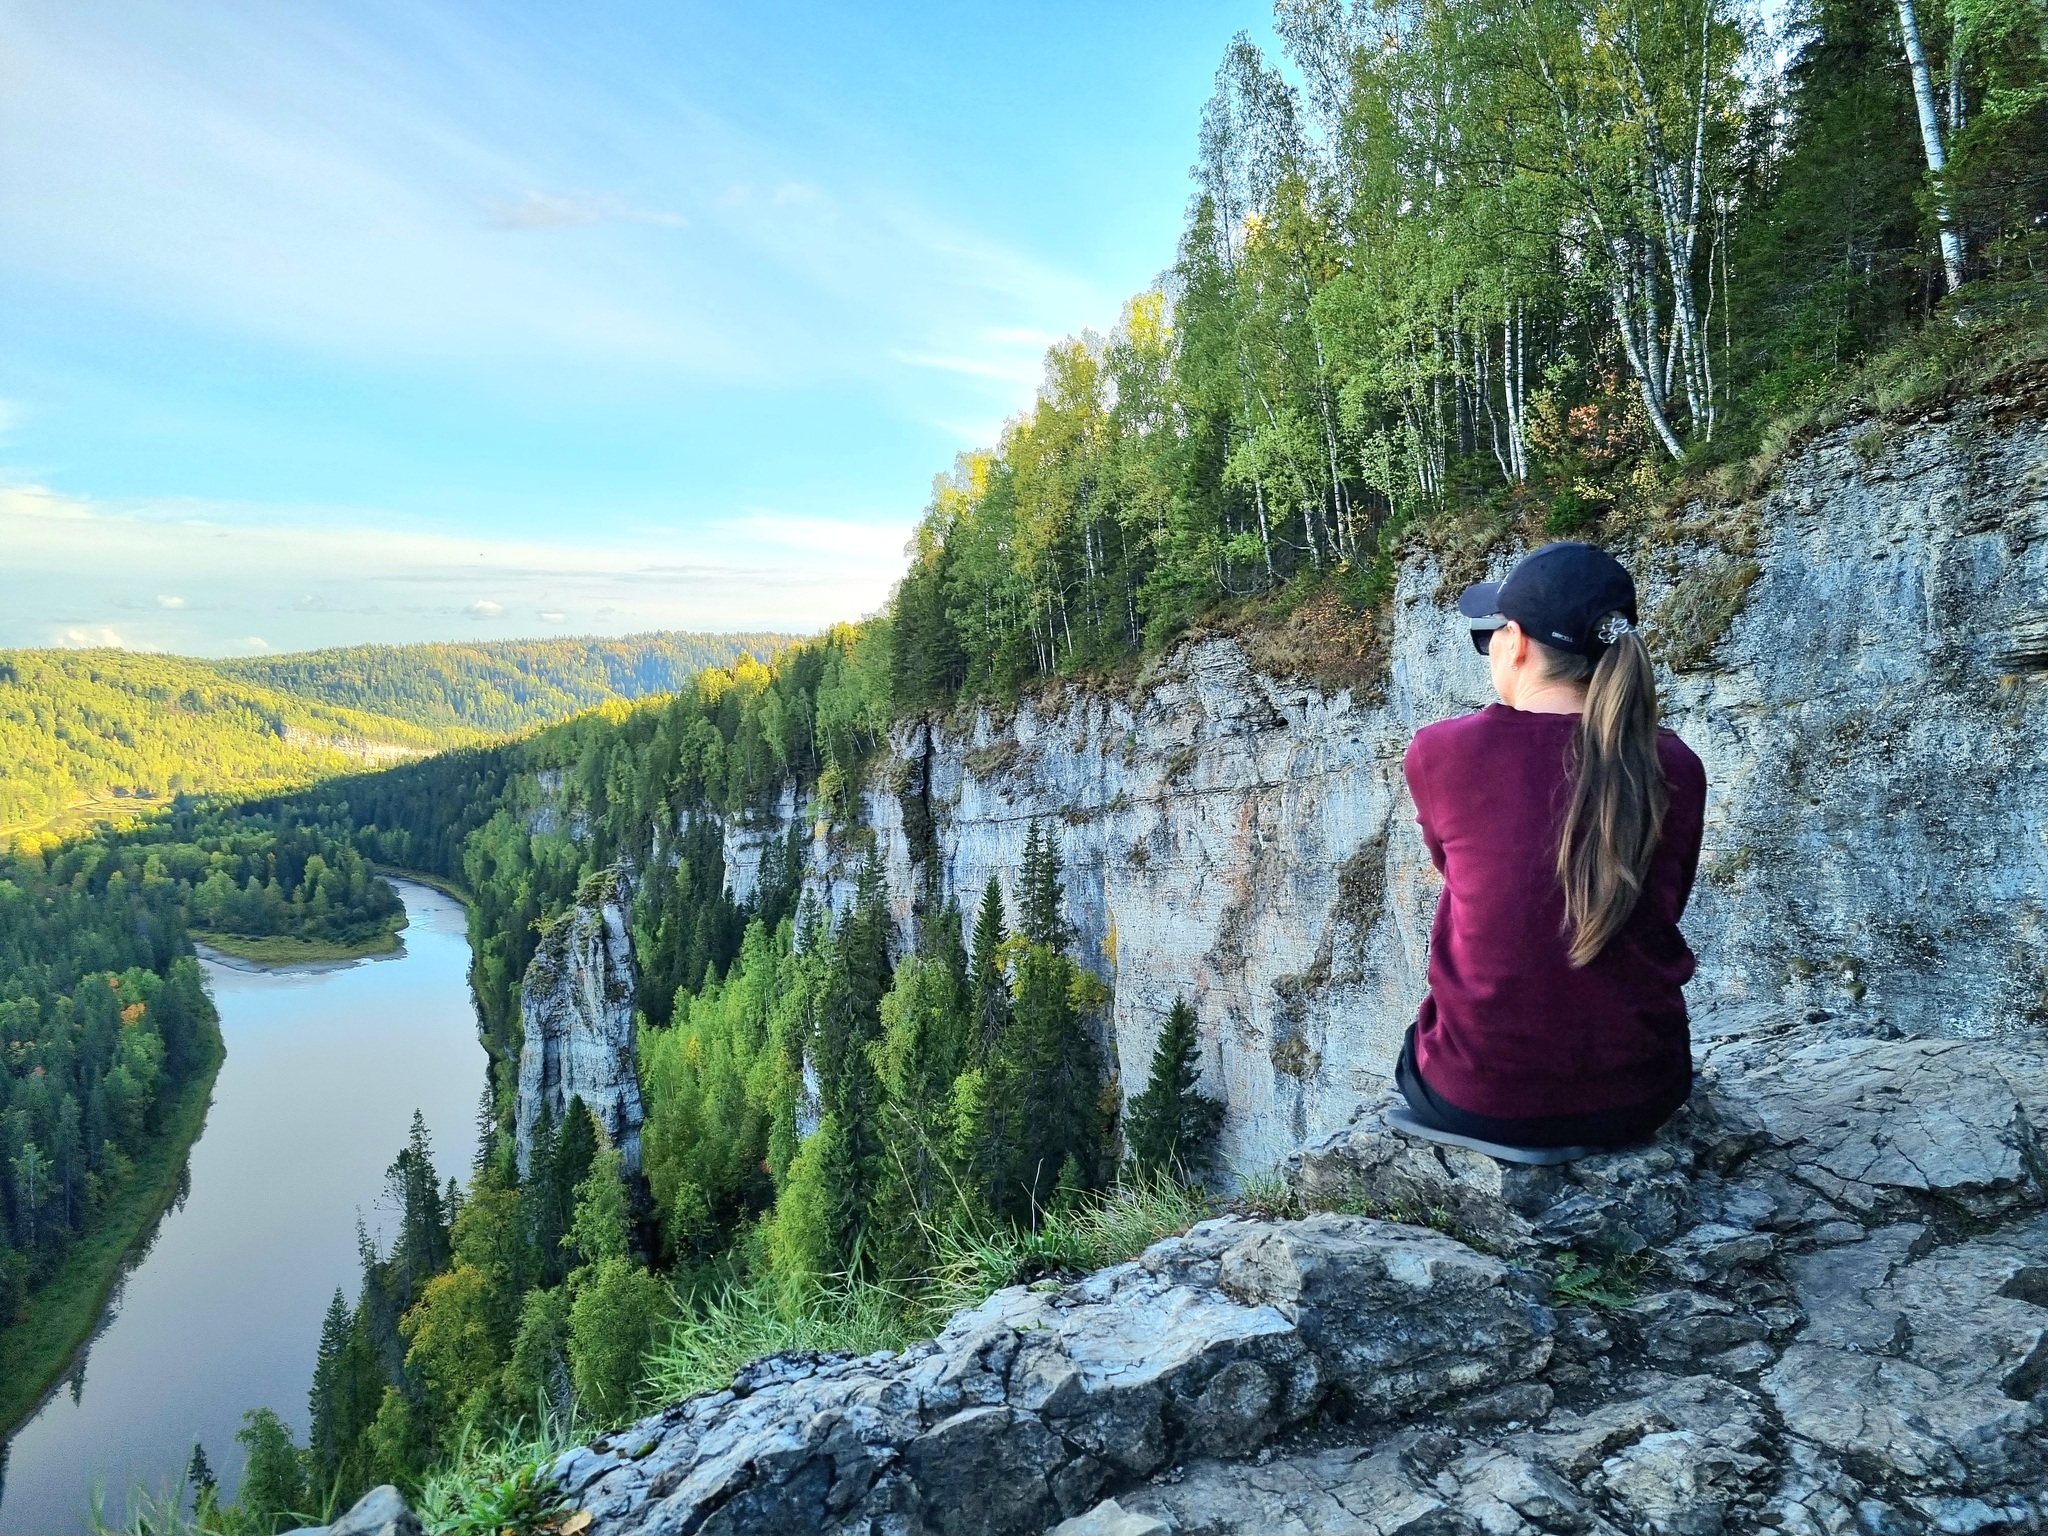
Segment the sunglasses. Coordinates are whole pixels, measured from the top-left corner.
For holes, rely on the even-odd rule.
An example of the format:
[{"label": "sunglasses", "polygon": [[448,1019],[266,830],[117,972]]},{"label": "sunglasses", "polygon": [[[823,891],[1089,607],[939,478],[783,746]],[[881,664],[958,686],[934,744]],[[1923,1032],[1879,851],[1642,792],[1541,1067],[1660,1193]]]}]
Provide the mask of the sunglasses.
[{"label": "sunglasses", "polygon": [[1493,634],[1510,622],[1503,618],[1497,618],[1475,622],[1470,629],[1470,635],[1474,648],[1481,656],[1490,655],[1490,642]]}]

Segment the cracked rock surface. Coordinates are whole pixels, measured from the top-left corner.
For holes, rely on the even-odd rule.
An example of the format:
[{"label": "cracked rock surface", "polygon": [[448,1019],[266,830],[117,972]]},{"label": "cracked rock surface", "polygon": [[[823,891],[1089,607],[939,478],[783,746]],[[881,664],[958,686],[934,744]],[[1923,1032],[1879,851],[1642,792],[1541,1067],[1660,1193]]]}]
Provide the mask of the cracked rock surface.
[{"label": "cracked rock surface", "polygon": [[1712,1053],[1693,1105],[1652,1145],[1555,1169],[1523,1169],[1391,1133],[1374,1110],[1289,1166],[1300,1199],[1335,1207],[1294,1220],[1218,1218],[1075,1284],[1010,1288],[956,1318],[938,1340],[874,1359],[779,1357],[751,1366],[730,1390],[693,1399],[557,1461],[553,1475],[601,1536],[707,1533],[813,1536],[1520,1536],[1534,1532],[1706,1536],[1734,1533],[2048,1532],[2048,1100],[2048,1059],[2021,1046],[1832,1036],[1800,1023]]}]

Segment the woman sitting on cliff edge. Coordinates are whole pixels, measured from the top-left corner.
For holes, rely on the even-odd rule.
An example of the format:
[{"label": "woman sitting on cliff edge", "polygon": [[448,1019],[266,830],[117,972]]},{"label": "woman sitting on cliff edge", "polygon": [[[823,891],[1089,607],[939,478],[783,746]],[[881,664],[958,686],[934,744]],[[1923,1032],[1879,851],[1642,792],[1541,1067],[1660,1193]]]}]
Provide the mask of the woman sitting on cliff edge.
[{"label": "woman sitting on cliff edge", "polygon": [[1406,752],[1405,771],[1426,845],[1444,881],[1428,958],[1428,993],[1404,1043],[1395,1076],[1410,1111],[1395,1122],[1436,1139],[1558,1151],[1524,1160],[1549,1162],[1646,1139],[1687,1100],[1693,1075],[1683,989],[1696,963],[1677,926],[1694,881],[1702,832],[1706,777],[1698,757],[1672,732],[1660,729],[1652,664],[1638,632],[1635,584],[1620,563],[1589,544],[1558,543],[1534,551],[1502,582],[1469,586],[1458,601],[1476,647],[1487,656],[1500,703],[1421,729]]}]

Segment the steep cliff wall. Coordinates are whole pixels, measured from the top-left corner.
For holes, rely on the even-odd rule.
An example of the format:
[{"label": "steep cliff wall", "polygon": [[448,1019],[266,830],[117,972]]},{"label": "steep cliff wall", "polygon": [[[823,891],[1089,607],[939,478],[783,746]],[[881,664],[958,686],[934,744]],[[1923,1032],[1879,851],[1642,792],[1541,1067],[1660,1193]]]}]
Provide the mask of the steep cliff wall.
[{"label": "steep cliff wall", "polygon": [[[1787,1009],[1838,1016],[1849,1029],[1983,1037],[2025,1032],[2048,1015],[2048,790],[2038,769],[2048,732],[2041,707],[2048,639],[2048,437],[2036,413],[2005,420],[1997,401],[1902,428],[1852,423],[1809,443],[1760,502],[1644,529],[1633,559],[1666,648],[1691,668],[1665,677],[1669,720],[1706,760],[1712,786],[1701,880],[1685,926],[1703,964],[1691,991],[1698,1032],[1710,1038]],[[1185,644],[1123,698],[1071,690],[1035,703],[901,728],[865,794],[903,923],[922,884],[904,806],[930,814],[942,883],[969,911],[992,870],[1008,886],[1033,817],[1059,832],[1083,956],[1116,985],[1110,1034],[1126,1085],[1141,1081],[1167,1007],[1184,991],[1202,1019],[1208,1087],[1231,1107],[1224,1154],[1241,1171],[1263,1167],[1341,1126],[1380,1082],[1421,995],[1427,928],[1437,889],[1400,778],[1401,753],[1417,726],[1487,701],[1485,670],[1452,618],[1435,564],[1417,557],[1400,570],[1386,683],[1375,698],[1260,675],[1236,642],[1216,637]],[[849,893],[856,853],[821,827],[813,837],[813,886],[836,903]],[[788,801],[772,824],[734,828],[727,839],[730,878],[745,893],[762,843],[798,812]]]},{"label": "steep cliff wall", "polygon": [[515,1113],[517,1156],[521,1175],[528,1173],[534,1138],[543,1109],[558,1127],[571,1100],[580,1097],[595,1115],[630,1170],[638,1170],[644,1113],[635,1064],[634,974],[626,889],[616,875],[591,881],[574,905],[547,928],[525,974],[521,991],[523,1035]]}]

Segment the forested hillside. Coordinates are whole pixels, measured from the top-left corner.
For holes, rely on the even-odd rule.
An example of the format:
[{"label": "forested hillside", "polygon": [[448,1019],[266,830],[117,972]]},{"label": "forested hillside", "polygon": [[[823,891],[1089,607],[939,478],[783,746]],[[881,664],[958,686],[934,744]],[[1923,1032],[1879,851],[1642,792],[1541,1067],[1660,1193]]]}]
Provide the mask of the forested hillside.
[{"label": "forested hillside", "polygon": [[223,675],[207,662],[113,650],[0,652],[0,832],[14,831],[69,814],[118,811],[192,792],[273,789],[378,761],[418,755],[450,742],[452,733],[364,711],[337,707]]},{"label": "forested hillside", "polygon": [[513,734],[553,722],[597,703],[674,691],[701,669],[729,665],[745,652],[766,661],[795,637],[765,633],[707,634],[660,632],[615,638],[592,637],[492,642],[349,647],[284,655],[224,660],[212,663],[224,674],[336,706],[364,710],[433,727],[453,727],[490,735]]},{"label": "forested hillside", "polygon": [[186,793],[267,792],[340,772],[533,729],[599,703],[672,691],[703,667],[729,664],[741,655],[772,656],[789,638],[765,634],[708,635],[660,633],[622,638],[351,648],[242,660],[207,660],[115,651],[0,651],[0,833],[130,811]]},{"label": "forested hillside", "polygon": [[[392,1168],[404,1233],[328,1316],[303,1471],[317,1496],[388,1478],[410,1487],[495,1426],[569,1404],[610,1425],[644,1397],[707,1385],[747,1347],[884,1343],[976,1289],[1097,1255],[1073,1234],[1198,1167],[1214,1112],[1193,1092],[1184,1015],[1145,1084],[1108,1081],[1089,1018],[1103,999],[1070,950],[1054,846],[1035,829],[1012,911],[992,889],[966,911],[923,889],[909,953],[893,944],[876,861],[840,917],[798,903],[784,846],[747,904],[728,892],[719,819],[747,819],[787,793],[858,849],[852,790],[894,720],[1115,668],[1203,623],[1258,625],[1309,609],[1332,645],[1371,651],[1400,551],[1419,546],[1468,564],[1514,538],[1641,531],[1677,499],[1736,500],[1815,419],[1930,401],[2048,348],[2037,269],[2048,248],[2048,86],[2043,13],[2031,0],[1796,5],[1781,49],[1741,0],[1587,5],[1281,0],[1282,61],[1233,45],[1200,128],[1196,194],[1168,283],[1133,300],[1117,330],[1053,347],[1037,403],[938,481],[907,575],[885,615],[717,672],[658,704],[600,709],[532,737],[330,782],[265,810],[349,838],[362,854],[459,879],[470,893],[475,985],[509,1127],[525,967],[579,892],[593,905],[624,883],[640,1010],[645,1190],[578,1107],[537,1139],[524,1179],[507,1130],[454,1199],[410,1146]],[[914,844],[933,835],[906,794],[903,829]]]}]

